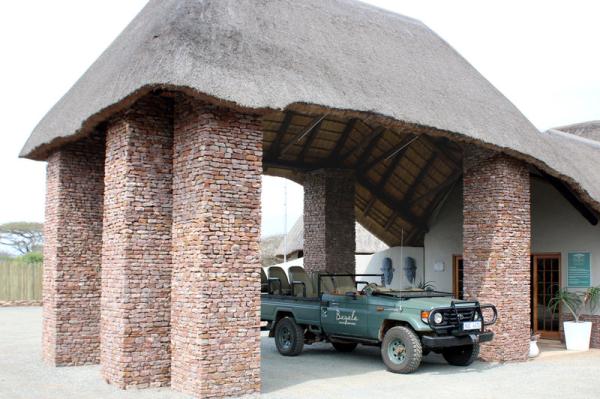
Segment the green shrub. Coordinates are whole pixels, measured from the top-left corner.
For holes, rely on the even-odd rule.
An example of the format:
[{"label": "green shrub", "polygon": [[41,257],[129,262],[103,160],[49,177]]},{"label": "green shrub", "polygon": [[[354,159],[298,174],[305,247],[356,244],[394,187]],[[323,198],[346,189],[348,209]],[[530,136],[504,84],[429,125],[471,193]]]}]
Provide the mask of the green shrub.
[{"label": "green shrub", "polygon": [[15,260],[22,263],[42,263],[43,261],[43,256],[41,252],[29,252],[29,253],[16,257]]}]

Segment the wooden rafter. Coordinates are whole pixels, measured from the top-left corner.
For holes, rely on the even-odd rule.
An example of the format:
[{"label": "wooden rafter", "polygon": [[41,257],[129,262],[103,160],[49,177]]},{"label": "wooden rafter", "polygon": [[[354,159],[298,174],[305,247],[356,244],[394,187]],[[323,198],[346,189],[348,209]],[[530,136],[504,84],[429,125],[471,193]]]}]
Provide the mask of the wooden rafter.
[{"label": "wooden rafter", "polygon": [[428,158],[423,166],[415,178],[413,182],[409,187],[406,192],[403,201],[403,206],[407,206],[412,203],[413,198],[419,185],[422,181],[425,176],[429,173],[438,154],[438,150],[434,150]]},{"label": "wooden rafter", "polygon": [[400,207],[400,203],[384,191],[380,190],[374,185],[369,182],[367,178],[362,175],[356,175],[356,181],[363,186],[373,194],[377,196],[379,201],[386,205],[389,208],[393,210],[396,215],[400,217],[404,220],[413,225],[418,223],[418,220],[412,215]]},{"label": "wooden rafter", "polygon": [[292,147],[302,140],[305,137],[324,119],[326,115],[324,115],[313,118],[306,127],[306,128],[296,134],[294,138],[288,143],[284,147],[275,159],[284,154]]},{"label": "wooden rafter", "polygon": [[360,150],[366,149],[371,146],[374,141],[378,139],[385,129],[382,127],[378,127],[371,132],[367,140],[360,140],[359,143],[349,150],[342,154],[337,158],[338,162],[342,163],[351,155],[356,152]]},{"label": "wooden rafter", "polygon": [[383,136],[386,128],[379,127],[372,132],[372,136],[369,138],[368,143],[361,154],[358,158],[356,165],[359,166],[363,164],[371,155],[374,149]]},{"label": "wooden rafter", "polygon": [[[385,171],[379,182],[378,182],[376,186],[378,190],[383,191],[388,180],[392,176],[400,161],[402,157],[395,157],[390,165]],[[371,194],[371,198],[364,210],[362,214],[366,217],[370,211],[375,202],[377,198],[374,194]]]},{"label": "wooden rafter", "polygon": [[434,197],[439,193],[452,186],[462,175],[462,170],[457,170],[447,178],[445,182],[441,184],[434,189],[427,192],[412,200],[407,206],[411,207],[418,202],[426,198],[434,196]]},{"label": "wooden rafter", "polygon": [[396,157],[400,157],[407,151],[409,147],[419,136],[407,135],[400,143],[399,145],[395,147],[378,157],[360,169],[362,170],[360,171],[367,172],[379,163]]},{"label": "wooden rafter", "polygon": [[358,119],[354,118],[349,120],[344,129],[340,138],[337,142],[334,148],[329,156],[329,161],[331,162],[337,159],[338,155],[345,145],[356,124],[358,121]]},{"label": "wooden rafter", "polygon": [[396,211],[395,210],[389,218],[384,227],[384,230],[387,231],[389,230],[395,221],[398,216],[398,212]]},{"label": "wooden rafter", "polygon": [[309,133],[305,143],[301,150],[301,151],[298,155],[297,160],[301,162],[303,162],[305,158],[305,156],[307,152],[311,146],[317,135],[323,122],[322,119],[320,122],[311,129],[310,133]]},{"label": "wooden rafter", "polygon": [[279,155],[282,140],[288,130],[294,115],[292,112],[286,112],[281,124],[278,130],[275,138],[271,146],[268,156],[269,158],[276,159]]}]

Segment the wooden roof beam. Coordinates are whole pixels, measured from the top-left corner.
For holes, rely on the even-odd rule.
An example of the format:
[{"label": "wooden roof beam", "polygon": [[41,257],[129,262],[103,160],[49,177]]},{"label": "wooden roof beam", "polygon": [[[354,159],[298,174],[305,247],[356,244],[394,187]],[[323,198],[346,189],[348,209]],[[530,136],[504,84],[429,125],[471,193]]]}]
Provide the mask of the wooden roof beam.
[{"label": "wooden roof beam", "polygon": [[400,143],[399,145],[393,148],[380,156],[360,169],[364,172],[367,172],[379,163],[396,157],[400,157],[407,151],[409,147],[413,142],[420,137],[411,134],[406,136]]},{"label": "wooden roof beam", "polygon": [[286,112],[281,124],[278,130],[275,138],[271,146],[268,156],[269,158],[276,159],[279,155],[282,140],[288,130],[294,115],[292,112]]},{"label": "wooden roof beam", "polygon": [[378,139],[385,129],[384,127],[379,127],[372,131],[371,132],[370,137],[366,140],[362,140],[356,145],[352,148],[338,157],[337,162],[342,163],[351,155],[357,151],[363,149],[363,148],[367,149],[372,146],[373,142]]},{"label": "wooden roof beam", "polygon": [[417,219],[412,215],[404,209],[400,207],[400,204],[396,200],[380,189],[376,186],[372,184],[362,175],[356,175],[356,181],[363,186],[378,198],[378,200],[394,211],[396,214],[404,220],[413,225],[417,224]]},{"label": "wooden roof beam", "polygon": [[302,147],[301,151],[298,155],[297,159],[299,162],[303,162],[305,158],[306,153],[311,146],[317,135],[319,131],[323,121],[322,120],[318,122],[318,123],[310,132],[303,147]]},{"label": "wooden roof beam", "polygon": [[431,169],[434,162],[438,154],[438,150],[436,148],[432,153],[427,159],[424,167],[420,170],[415,179],[405,194],[403,202],[403,206],[407,207],[411,203],[414,196],[419,185]]},{"label": "wooden roof beam", "polygon": [[368,141],[368,144],[363,151],[359,157],[356,164],[358,168],[370,157],[373,151],[377,144],[382,138],[386,128],[380,127],[372,131],[372,135]]},{"label": "wooden roof beam", "polygon": [[320,124],[327,115],[325,113],[324,115],[313,118],[307,126],[306,128],[296,134],[296,136],[287,144],[283,148],[280,153],[273,157],[273,159],[277,159],[278,157],[284,155],[292,147],[302,140],[305,137],[312,132],[315,127]]},{"label": "wooden roof beam", "polygon": [[439,193],[451,187],[457,181],[462,177],[462,169],[456,171],[447,178],[446,181],[434,189],[425,193],[414,199],[407,205],[411,207],[416,203],[428,197],[435,196]]},{"label": "wooden roof beam", "polygon": [[[385,171],[379,182],[378,182],[376,186],[378,190],[383,191],[387,182],[397,167],[402,157],[395,157],[391,164]],[[376,200],[376,196],[372,194],[371,199],[365,208],[363,212],[363,216],[367,216],[370,211]]]},{"label": "wooden roof beam", "polygon": [[329,162],[336,160],[339,154],[345,145],[356,124],[359,120],[357,118],[353,118],[348,121],[345,127],[340,138],[337,142],[334,148],[329,156]]}]

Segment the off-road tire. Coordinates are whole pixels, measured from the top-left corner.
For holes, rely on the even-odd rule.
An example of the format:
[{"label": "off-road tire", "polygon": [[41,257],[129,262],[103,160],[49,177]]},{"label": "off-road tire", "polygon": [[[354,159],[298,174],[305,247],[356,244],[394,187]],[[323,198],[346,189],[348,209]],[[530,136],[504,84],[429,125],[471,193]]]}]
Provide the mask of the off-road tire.
[{"label": "off-road tire", "polygon": [[277,349],[282,356],[297,356],[302,352],[304,344],[304,329],[297,324],[292,317],[284,317],[278,321],[275,327],[275,332],[274,336]]},{"label": "off-road tire", "polygon": [[456,366],[468,366],[472,364],[478,357],[480,348],[478,343],[475,344],[449,348],[443,350],[442,354],[445,360],[450,364]]},{"label": "off-road tire", "polygon": [[[421,362],[423,354],[422,346],[419,338],[414,331],[407,327],[399,326],[388,329],[383,340],[381,348],[381,356],[389,372],[405,374],[411,373],[417,370]],[[399,343],[404,346],[404,359],[401,361],[390,357],[391,346]]]},{"label": "off-road tire", "polygon": [[358,344],[357,343],[347,342],[331,342],[336,351],[341,352],[348,353],[346,352],[351,352],[356,348]]}]

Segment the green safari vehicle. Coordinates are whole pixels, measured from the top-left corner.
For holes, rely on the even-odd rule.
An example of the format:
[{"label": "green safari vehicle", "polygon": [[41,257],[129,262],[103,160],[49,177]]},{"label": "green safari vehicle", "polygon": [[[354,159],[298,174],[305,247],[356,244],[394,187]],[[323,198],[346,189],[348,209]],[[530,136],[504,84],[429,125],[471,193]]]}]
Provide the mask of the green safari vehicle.
[{"label": "green safari vehicle", "polygon": [[290,282],[285,275],[268,278],[264,275],[261,309],[261,320],[266,322],[270,337],[274,337],[277,349],[283,356],[294,356],[301,353],[304,345],[319,342],[330,342],[337,351],[346,352],[354,350],[358,344],[380,346],[382,359],[389,371],[397,373],[412,373],[419,367],[423,356],[430,352],[441,353],[448,363],[457,366],[467,366],[477,359],[479,352],[479,343],[493,340],[493,333],[485,329],[497,320],[497,309],[491,304],[482,305],[475,301],[456,300],[448,293],[424,290],[393,290],[361,279],[380,275],[322,274],[317,276],[317,286],[314,290],[312,282],[302,268],[296,267]]}]

